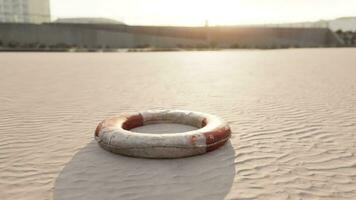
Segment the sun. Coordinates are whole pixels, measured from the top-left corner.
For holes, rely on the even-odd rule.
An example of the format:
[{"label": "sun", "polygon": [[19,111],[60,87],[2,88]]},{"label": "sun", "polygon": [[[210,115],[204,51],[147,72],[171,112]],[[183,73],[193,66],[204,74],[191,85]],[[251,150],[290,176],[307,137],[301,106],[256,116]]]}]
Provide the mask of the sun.
[{"label": "sun", "polygon": [[192,19],[192,22],[201,20],[201,23],[207,20],[210,25],[221,25],[232,24],[238,22],[244,14],[239,8],[239,1],[226,0],[218,1],[209,1],[197,0],[193,1],[183,0],[184,4],[178,4],[182,7],[180,9],[184,11],[182,14],[184,15],[183,17],[188,19]]},{"label": "sun", "polygon": [[178,1],[154,0],[155,4],[153,4],[149,7],[146,6],[140,10],[148,16],[156,16],[156,21],[160,21],[161,24],[190,25],[196,26],[197,25],[204,25],[207,20],[211,26],[222,25],[226,25],[247,24],[252,22],[252,20],[260,19],[264,19],[259,9],[258,4],[249,4],[242,0],[182,0]]},{"label": "sun", "polygon": [[188,25],[203,25],[207,19],[211,25],[217,25],[236,24],[240,22],[244,15],[246,15],[246,11],[241,8],[239,0],[219,0],[221,1],[213,0],[182,0],[178,1],[158,0],[152,0],[153,3],[148,6],[147,4],[143,4],[139,10],[141,16],[149,16],[160,24]]}]

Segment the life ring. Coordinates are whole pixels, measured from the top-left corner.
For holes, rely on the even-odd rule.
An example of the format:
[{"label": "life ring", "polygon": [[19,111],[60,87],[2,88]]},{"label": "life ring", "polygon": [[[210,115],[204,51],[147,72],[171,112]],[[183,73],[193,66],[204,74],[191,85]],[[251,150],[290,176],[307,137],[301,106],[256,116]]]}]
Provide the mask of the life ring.
[{"label": "life ring", "polygon": [[[97,127],[95,133],[95,138],[101,147],[111,152],[128,156],[147,158],[174,158],[187,157],[206,153],[214,150],[224,145],[229,139],[231,135],[231,130],[228,124],[218,117],[213,115],[197,112],[174,110],[157,110],[155,111],[147,111],[138,113],[126,114],[116,117],[107,119],[101,122]],[[137,127],[155,123],[174,123],[190,125],[199,129],[182,133],[173,133],[155,134],[130,132],[130,130]]]}]

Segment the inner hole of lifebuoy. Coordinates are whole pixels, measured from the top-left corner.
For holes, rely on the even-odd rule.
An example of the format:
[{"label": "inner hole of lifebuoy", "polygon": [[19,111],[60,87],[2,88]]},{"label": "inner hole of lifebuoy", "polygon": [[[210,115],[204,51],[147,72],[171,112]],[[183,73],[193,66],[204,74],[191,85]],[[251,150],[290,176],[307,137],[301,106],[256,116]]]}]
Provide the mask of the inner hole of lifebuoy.
[{"label": "inner hole of lifebuoy", "polygon": [[167,117],[163,118],[157,117],[153,119],[149,120],[143,121],[143,119],[138,117],[131,117],[123,124],[123,128],[127,130],[129,130],[133,132],[158,134],[163,133],[179,133],[191,131],[199,129],[205,126],[206,124],[205,120],[201,120],[194,118],[185,118]]},{"label": "inner hole of lifebuoy", "polygon": [[164,122],[159,122],[161,123],[156,123],[146,124],[142,126],[137,127],[130,130],[131,132],[144,133],[156,134],[169,133],[181,133],[191,131],[199,129],[198,128],[194,126],[183,124],[174,123]]}]

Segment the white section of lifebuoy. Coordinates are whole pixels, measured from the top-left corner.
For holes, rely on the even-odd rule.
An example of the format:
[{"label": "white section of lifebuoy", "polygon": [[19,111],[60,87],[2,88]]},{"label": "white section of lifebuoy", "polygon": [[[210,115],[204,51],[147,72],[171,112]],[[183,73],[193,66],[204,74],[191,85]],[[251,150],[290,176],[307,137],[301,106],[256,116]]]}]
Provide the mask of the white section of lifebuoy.
[{"label": "white section of lifebuoy", "polygon": [[[215,150],[224,144],[230,138],[231,134],[230,128],[227,123],[218,117],[208,114],[197,112],[174,110],[158,110],[154,111],[147,111],[139,113],[125,114],[118,117],[107,119],[99,124],[95,132],[95,138],[101,147],[109,151],[120,154],[134,157],[157,158],[174,158],[185,157],[202,154],[209,151]],[[152,123],[174,123],[190,125],[200,128],[196,130],[182,133],[175,133],[153,134],[131,132],[130,129]]]}]

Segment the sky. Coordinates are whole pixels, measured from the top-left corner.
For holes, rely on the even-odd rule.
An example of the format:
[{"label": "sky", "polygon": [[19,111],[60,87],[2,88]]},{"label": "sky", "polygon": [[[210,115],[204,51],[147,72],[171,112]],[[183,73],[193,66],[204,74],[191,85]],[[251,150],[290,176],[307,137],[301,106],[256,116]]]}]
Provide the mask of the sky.
[{"label": "sky", "polygon": [[153,25],[200,26],[204,25],[206,20],[212,25],[235,25],[258,24],[284,23],[306,21],[316,21],[322,19],[332,19],[345,16],[356,16],[356,0],[51,0],[51,11],[53,19],[68,17],[100,17],[111,18],[125,23],[131,25]]}]

